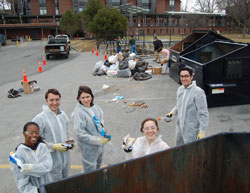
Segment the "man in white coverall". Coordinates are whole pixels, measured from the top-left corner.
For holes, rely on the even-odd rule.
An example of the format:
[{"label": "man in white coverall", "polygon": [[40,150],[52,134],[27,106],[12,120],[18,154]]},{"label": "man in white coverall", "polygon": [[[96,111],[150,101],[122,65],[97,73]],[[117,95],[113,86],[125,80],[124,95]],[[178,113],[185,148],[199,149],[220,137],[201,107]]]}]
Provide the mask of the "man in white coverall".
[{"label": "man in white coverall", "polygon": [[204,92],[201,88],[197,86],[195,81],[193,81],[193,73],[192,69],[188,68],[182,68],[179,73],[180,75],[180,80],[182,84],[177,91],[177,103],[173,109],[165,116],[172,117],[173,115],[177,115],[176,134],[176,146],[192,142],[198,139],[205,138],[205,130],[208,125],[208,120],[209,118],[207,106],[206,96]]},{"label": "man in white coverall", "polygon": [[54,89],[50,89],[46,92],[45,96],[46,104],[48,105],[43,105],[43,111],[34,117],[32,121],[36,122],[40,128],[39,133],[43,140],[46,144],[50,151],[53,162],[53,166],[50,173],[54,181],[62,180],[64,178],[68,177],[70,168],[70,161],[68,148],[63,145],[68,142],[69,138],[68,131],[69,120],[65,112],[64,112],[59,109],[61,97],[61,95],[58,90]]}]

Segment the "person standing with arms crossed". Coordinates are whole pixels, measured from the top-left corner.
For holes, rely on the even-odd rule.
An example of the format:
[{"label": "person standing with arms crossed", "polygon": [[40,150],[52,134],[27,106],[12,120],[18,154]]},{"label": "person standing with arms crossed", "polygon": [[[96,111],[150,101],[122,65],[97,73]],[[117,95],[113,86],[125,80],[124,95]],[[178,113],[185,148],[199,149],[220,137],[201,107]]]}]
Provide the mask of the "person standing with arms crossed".
[{"label": "person standing with arms crossed", "polygon": [[50,89],[46,92],[45,96],[46,104],[48,105],[43,105],[43,111],[34,117],[32,121],[36,122],[40,128],[39,133],[50,150],[51,155],[53,162],[53,167],[50,173],[54,181],[61,180],[69,176],[70,163],[70,159],[68,149],[70,149],[65,146],[70,142],[69,138],[68,131],[69,120],[65,112],[60,110],[61,95],[58,90],[54,89]]},{"label": "person standing with arms crossed", "polygon": [[201,88],[197,86],[195,81],[192,81],[194,77],[192,69],[188,68],[182,68],[179,73],[180,75],[180,80],[182,84],[177,91],[177,102],[175,106],[171,111],[171,112],[166,115],[168,117],[172,117],[173,115],[177,115],[176,134],[176,146],[192,142],[198,139],[205,138],[205,131],[208,125],[209,117],[207,106],[206,96],[204,92]]}]

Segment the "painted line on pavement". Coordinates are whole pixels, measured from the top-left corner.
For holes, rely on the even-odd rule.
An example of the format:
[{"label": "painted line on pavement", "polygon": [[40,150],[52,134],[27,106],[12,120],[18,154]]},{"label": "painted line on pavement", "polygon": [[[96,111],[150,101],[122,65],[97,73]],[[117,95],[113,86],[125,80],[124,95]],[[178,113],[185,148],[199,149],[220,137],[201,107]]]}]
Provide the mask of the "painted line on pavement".
[{"label": "painted line on pavement", "polygon": [[[74,170],[82,170],[83,169],[82,165],[71,165],[70,168]],[[8,164],[0,164],[0,169],[10,169],[10,165]]]}]

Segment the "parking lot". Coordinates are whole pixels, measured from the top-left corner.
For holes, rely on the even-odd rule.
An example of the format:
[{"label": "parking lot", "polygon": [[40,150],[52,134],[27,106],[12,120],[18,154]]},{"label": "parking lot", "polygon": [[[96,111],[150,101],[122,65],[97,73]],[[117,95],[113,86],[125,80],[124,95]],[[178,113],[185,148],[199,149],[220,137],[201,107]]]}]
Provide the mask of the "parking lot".
[{"label": "parking lot", "polygon": [[[103,109],[104,113],[105,126],[113,137],[110,144],[106,146],[105,157],[105,164],[117,163],[125,159],[124,153],[121,148],[122,142],[122,138],[128,133],[134,137],[141,136],[140,129],[140,124],[142,120],[148,117],[156,118],[164,115],[170,111],[175,104],[176,100],[176,92],[179,85],[167,75],[153,75],[152,79],[144,81],[137,81],[126,78],[110,78],[106,76],[91,76],[95,63],[103,59],[103,55],[96,56],[90,52],[78,54],[70,60],[56,61],[61,64],[53,67],[42,73],[37,73],[28,76],[28,80],[37,80],[39,86],[41,90],[32,94],[28,94],[14,99],[7,98],[7,91],[11,88],[19,88],[22,77],[20,76],[15,80],[5,83],[0,86],[0,102],[1,108],[0,112],[1,132],[0,168],[1,183],[0,192],[18,193],[12,173],[8,166],[8,158],[9,152],[14,150],[19,143],[23,142],[22,129],[23,125],[41,111],[44,103],[44,93],[50,88],[57,88],[62,94],[61,108],[70,116],[76,103],[77,90],[80,85],[86,85],[92,88],[95,96],[95,102]],[[249,119],[250,113],[250,105],[243,105],[239,106],[233,106],[209,108],[209,125],[207,131],[208,136],[222,132],[250,132],[250,123]],[[175,120],[169,123],[163,121],[159,121],[160,133],[171,148],[174,146],[175,138]],[[71,152],[71,176],[81,172],[80,165],[80,150],[77,148]],[[128,105],[138,101],[144,101],[148,107],[144,108],[136,107],[132,109]],[[117,102],[110,102],[115,95],[120,95],[125,98]],[[75,139],[71,121],[70,128],[71,137]],[[111,86],[108,90],[102,89],[103,84]],[[150,64],[153,58],[148,58],[147,60]],[[4,75],[1,69],[1,80]],[[4,61],[0,61],[2,66]]]}]

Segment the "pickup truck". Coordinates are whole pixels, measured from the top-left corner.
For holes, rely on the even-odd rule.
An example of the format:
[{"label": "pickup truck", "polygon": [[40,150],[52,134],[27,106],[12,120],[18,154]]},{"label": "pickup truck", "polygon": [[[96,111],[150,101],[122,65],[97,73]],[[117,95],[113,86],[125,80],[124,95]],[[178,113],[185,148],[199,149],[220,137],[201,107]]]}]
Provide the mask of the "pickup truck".
[{"label": "pickup truck", "polygon": [[50,39],[49,39],[47,43],[44,47],[45,52],[47,60],[48,59],[50,59],[50,56],[62,55],[66,58],[68,58],[69,54],[70,54],[69,45],[66,39],[52,38]]}]

